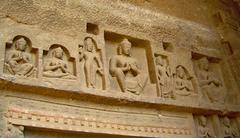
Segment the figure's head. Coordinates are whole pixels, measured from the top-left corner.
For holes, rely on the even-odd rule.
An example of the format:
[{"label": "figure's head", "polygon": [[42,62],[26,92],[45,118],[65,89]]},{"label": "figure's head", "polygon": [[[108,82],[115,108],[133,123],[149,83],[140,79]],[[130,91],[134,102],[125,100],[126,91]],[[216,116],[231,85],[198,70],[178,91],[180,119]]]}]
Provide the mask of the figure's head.
[{"label": "figure's head", "polygon": [[199,68],[203,70],[206,70],[206,72],[209,68],[209,62],[207,58],[208,57],[202,57],[199,61]]},{"label": "figure's head", "polygon": [[230,119],[228,117],[224,117],[223,120],[223,124],[228,127],[230,127]]},{"label": "figure's head", "polygon": [[53,56],[59,59],[62,59],[63,57],[63,49],[60,47],[56,48],[55,48],[53,52]]},{"label": "figure's head", "polygon": [[89,37],[86,37],[84,40],[84,45],[86,46],[86,50],[90,52],[91,52],[95,49],[93,48],[96,47],[96,43],[93,38]]},{"label": "figure's head", "polygon": [[126,39],[123,39],[119,45],[119,53],[118,51],[119,55],[123,55],[122,54],[127,56],[131,56],[131,43],[127,40],[129,39],[124,38]]},{"label": "figure's head", "polygon": [[23,38],[19,38],[21,39],[16,40],[15,46],[17,50],[24,51],[26,50],[27,46],[27,41]]},{"label": "figure's head", "polygon": [[184,67],[180,66],[179,65],[176,69],[176,73],[179,78],[183,79],[186,75]]},{"label": "figure's head", "polygon": [[200,116],[199,119],[199,124],[204,127],[207,125],[207,118],[204,116]]},{"label": "figure's head", "polygon": [[159,55],[159,56],[156,57],[156,64],[159,65],[163,66],[164,65],[164,61],[163,57]]}]

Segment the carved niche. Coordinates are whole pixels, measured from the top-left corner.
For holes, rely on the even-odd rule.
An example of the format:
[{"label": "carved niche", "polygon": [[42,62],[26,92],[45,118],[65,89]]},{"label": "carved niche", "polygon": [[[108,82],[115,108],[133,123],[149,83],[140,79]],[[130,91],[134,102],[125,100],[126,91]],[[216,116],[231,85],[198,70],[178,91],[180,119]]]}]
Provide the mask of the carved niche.
[{"label": "carved niche", "polygon": [[146,75],[142,73],[138,65],[137,60],[131,56],[131,48],[132,44],[130,43],[128,39],[124,38],[120,43],[118,47],[118,54],[110,59],[110,66],[109,70],[112,77],[116,77],[117,80],[122,92],[128,92],[128,91],[138,95],[143,91],[146,85],[148,79]]},{"label": "carved niche", "polygon": [[12,41],[12,42],[6,44],[5,60],[4,67],[4,72],[8,74],[19,76],[30,77],[36,77],[37,73],[36,64],[36,58],[35,56],[37,51],[36,50],[32,48],[32,45],[31,40],[24,36],[19,35],[15,37],[14,37]]},{"label": "carved niche", "polygon": [[71,79],[76,79],[75,72],[75,64],[74,66],[75,61],[74,58],[71,58],[69,53],[67,49],[61,45],[55,44],[50,47],[49,51],[44,51],[43,55],[44,53],[43,59],[44,57],[43,64],[43,76],[46,77],[52,78]]},{"label": "carved niche", "polygon": [[175,98],[174,95],[174,84],[173,73],[172,69],[169,64],[167,57],[159,54],[155,53],[155,61],[156,65],[157,77],[159,85],[160,91],[160,96],[164,98]]},{"label": "carved niche", "polygon": [[153,66],[154,62],[151,57],[152,57],[151,48],[148,41],[143,40],[129,37],[122,35],[117,34],[108,32],[105,32],[105,37],[106,51],[107,59],[109,62],[108,66],[110,75],[109,77],[111,89],[134,95],[144,95],[155,96],[157,95],[156,90],[156,82],[154,82],[152,74],[155,72],[149,73],[154,70],[148,67]]},{"label": "carved niche", "polygon": [[216,136],[212,127],[213,127],[211,120],[210,121],[209,117],[202,115],[201,116],[197,116],[195,117],[195,121],[196,125],[198,138],[217,138],[217,136]]},{"label": "carved niche", "polygon": [[224,103],[225,101],[225,88],[222,80],[220,76],[220,71],[219,69],[220,67],[218,63],[212,61],[205,56],[201,56],[200,58],[194,59],[195,65],[195,69],[196,75],[198,78],[199,85],[201,89],[202,93],[202,98],[212,103]]},{"label": "carved niche", "polygon": [[171,67],[167,56],[162,55],[158,53],[155,53],[155,59],[157,74],[158,83],[159,83],[160,96],[164,98],[168,98],[175,99],[179,96],[188,96],[194,93],[193,78],[185,67],[181,65],[176,66],[175,70],[172,65]]},{"label": "carved niche", "polygon": [[187,69],[181,65],[178,65],[176,68],[176,72],[174,76],[175,82],[175,93],[176,95],[185,96],[191,95],[194,91],[193,83],[192,82],[192,78],[194,77],[190,76],[190,75]]},{"label": "carved niche", "polygon": [[234,123],[238,122],[234,119],[235,118],[231,119],[226,116],[222,118],[221,117],[221,121],[220,119],[221,123],[223,136],[225,138],[239,138],[240,136],[239,130],[237,124]]},{"label": "carved niche", "polygon": [[103,75],[104,77],[103,65],[101,57],[100,49],[97,46],[97,44],[95,40],[91,37],[86,37],[84,40],[84,45],[79,45],[79,58],[80,62],[85,62],[83,63],[83,67],[85,78],[86,86],[89,88],[98,88],[103,89]]}]

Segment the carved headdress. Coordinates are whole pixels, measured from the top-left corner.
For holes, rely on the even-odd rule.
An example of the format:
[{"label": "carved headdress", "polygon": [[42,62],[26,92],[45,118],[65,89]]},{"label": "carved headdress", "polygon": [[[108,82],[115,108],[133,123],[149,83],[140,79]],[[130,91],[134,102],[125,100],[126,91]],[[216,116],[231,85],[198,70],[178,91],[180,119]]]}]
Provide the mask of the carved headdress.
[{"label": "carved headdress", "polygon": [[95,40],[91,37],[86,37],[84,40],[85,51],[86,50],[88,50],[88,46],[87,41],[90,40],[93,44],[92,50],[96,51],[98,48],[97,49],[97,44]]},{"label": "carved headdress", "polygon": [[125,46],[130,46],[131,47],[132,46],[131,42],[128,42],[130,41],[126,38],[124,38],[120,43],[118,46],[118,55],[122,55],[122,48]]},{"label": "carved headdress", "polygon": [[199,64],[199,68],[202,68],[203,65],[209,64],[209,62],[207,58],[208,57],[201,57],[203,58],[199,59],[198,66]]},{"label": "carved headdress", "polygon": [[58,48],[53,49],[52,53],[52,57],[56,57],[56,52],[58,51],[63,53],[64,52],[62,48],[60,47],[56,47]]},{"label": "carved headdress", "polygon": [[27,48],[26,45],[27,45],[27,41],[22,37],[16,40],[15,41],[13,44],[18,51],[19,49],[19,43],[21,43],[25,44],[25,49],[24,50]]}]

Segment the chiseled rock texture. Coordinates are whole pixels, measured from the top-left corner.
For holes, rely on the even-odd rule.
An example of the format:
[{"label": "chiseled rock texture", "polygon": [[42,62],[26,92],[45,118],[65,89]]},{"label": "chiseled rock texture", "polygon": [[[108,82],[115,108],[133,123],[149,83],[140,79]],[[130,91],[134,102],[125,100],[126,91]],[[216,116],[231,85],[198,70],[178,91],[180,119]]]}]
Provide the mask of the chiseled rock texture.
[{"label": "chiseled rock texture", "polygon": [[137,138],[141,137],[154,138],[240,138],[240,4],[239,0],[0,0],[0,138],[91,138]]}]

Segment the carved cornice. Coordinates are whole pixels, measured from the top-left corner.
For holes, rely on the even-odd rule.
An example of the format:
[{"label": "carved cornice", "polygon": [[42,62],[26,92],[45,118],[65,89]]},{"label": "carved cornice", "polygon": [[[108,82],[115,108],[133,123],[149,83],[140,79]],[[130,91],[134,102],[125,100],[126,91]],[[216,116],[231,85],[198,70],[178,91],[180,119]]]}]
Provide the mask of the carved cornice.
[{"label": "carved cornice", "polygon": [[94,120],[90,118],[77,118],[72,116],[52,115],[29,111],[24,111],[13,109],[9,109],[6,115],[8,121],[12,123],[12,124],[33,127],[42,128],[46,128],[59,130],[76,131],[84,131],[88,132],[91,131],[95,131],[101,133],[103,129],[105,131],[103,132],[114,134],[121,134],[125,133],[127,135],[132,134],[130,135],[144,134],[148,137],[153,137],[160,136],[164,134],[185,135],[192,135],[192,131],[190,128],[168,127],[147,126],[141,125],[129,125],[118,123],[105,122],[97,120]]}]

